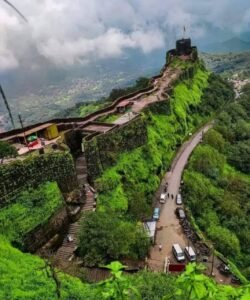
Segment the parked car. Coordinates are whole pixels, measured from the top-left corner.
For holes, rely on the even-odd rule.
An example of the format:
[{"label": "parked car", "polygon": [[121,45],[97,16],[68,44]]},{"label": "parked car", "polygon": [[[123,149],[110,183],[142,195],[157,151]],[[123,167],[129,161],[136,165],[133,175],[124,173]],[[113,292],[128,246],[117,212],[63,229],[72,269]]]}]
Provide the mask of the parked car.
[{"label": "parked car", "polygon": [[229,266],[223,263],[221,263],[218,268],[219,272],[224,275],[226,275],[226,276],[231,274],[231,270],[230,270]]},{"label": "parked car", "polygon": [[160,209],[158,208],[154,208],[153,219],[153,220],[157,220],[155,221],[159,220],[160,216]]},{"label": "parked car", "polygon": [[178,205],[182,205],[182,199],[181,194],[177,194],[176,199],[176,204]]},{"label": "parked car", "polygon": [[175,257],[178,262],[182,262],[185,261],[185,257],[183,252],[179,244],[173,244],[172,249],[172,251]]},{"label": "parked car", "polygon": [[175,212],[176,214],[179,219],[185,219],[186,218],[184,210],[181,208],[176,208]]},{"label": "parked car", "polygon": [[164,204],[166,201],[166,194],[164,193],[163,192],[160,196],[160,203]]},{"label": "parked car", "polygon": [[192,247],[191,246],[187,246],[186,248],[185,246],[184,252],[188,260],[192,262],[196,261],[196,255]]}]

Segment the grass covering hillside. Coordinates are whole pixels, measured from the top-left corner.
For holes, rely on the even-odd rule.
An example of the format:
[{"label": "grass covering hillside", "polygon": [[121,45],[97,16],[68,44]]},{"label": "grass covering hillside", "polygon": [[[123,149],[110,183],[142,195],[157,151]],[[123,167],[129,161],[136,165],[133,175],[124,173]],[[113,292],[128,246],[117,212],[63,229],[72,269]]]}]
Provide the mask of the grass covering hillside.
[{"label": "grass covering hillside", "polygon": [[204,138],[204,144],[199,146],[194,152],[184,176],[185,188],[185,200],[197,223],[200,228],[215,245],[216,249],[234,262],[241,270],[246,277],[250,280],[250,224],[249,220],[250,206],[250,125],[250,111],[249,107],[250,93],[244,95],[235,103],[230,104],[218,117],[215,128],[209,131]]},{"label": "grass covering hillside", "polygon": [[0,209],[0,234],[4,235],[9,241],[17,243],[22,245],[22,240],[25,234],[26,234],[32,230],[38,225],[46,223],[49,218],[63,205],[63,198],[58,186],[55,182],[49,183],[49,182],[39,186],[36,190],[30,188],[26,191],[21,193],[16,199],[14,203],[6,207]]},{"label": "grass covering hillside", "polygon": [[[29,254],[25,254],[14,248],[10,244],[3,236],[0,236],[0,283],[0,300],[48,300],[57,299],[56,292],[56,285],[51,276],[51,271],[48,267],[46,273],[45,262],[38,257]],[[91,291],[87,291],[91,288],[83,284],[79,279],[73,278],[62,273],[58,273],[61,284],[61,299],[69,300],[70,299],[86,299],[85,294],[89,295],[89,299],[95,299],[95,296],[91,297]]]}]

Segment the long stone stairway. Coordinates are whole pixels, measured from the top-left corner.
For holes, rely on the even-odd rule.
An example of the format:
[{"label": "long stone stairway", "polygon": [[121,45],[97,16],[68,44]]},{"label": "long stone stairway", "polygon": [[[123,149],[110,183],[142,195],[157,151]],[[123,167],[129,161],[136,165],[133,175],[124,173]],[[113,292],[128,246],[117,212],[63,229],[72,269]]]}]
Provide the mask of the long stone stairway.
[{"label": "long stone stairway", "polygon": [[77,248],[77,244],[78,236],[81,224],[84,217],[84,212],[91,211],[94,209],[95,197],[94,198],[95,193],[94,189],[87,183],[87,171],[86,162],[84,154],[83,154],[77,158],[76,163],[76,168],[77,178],[80,189],[85,191],[85,201],[81,208],[81,217],[75,222],[70,224],[67,233],[64,238],[63,242],[61,246],[57,251],[55,257],[55,261],[59,264],[64,263],[71,261],[74,257],[74,252]]}]

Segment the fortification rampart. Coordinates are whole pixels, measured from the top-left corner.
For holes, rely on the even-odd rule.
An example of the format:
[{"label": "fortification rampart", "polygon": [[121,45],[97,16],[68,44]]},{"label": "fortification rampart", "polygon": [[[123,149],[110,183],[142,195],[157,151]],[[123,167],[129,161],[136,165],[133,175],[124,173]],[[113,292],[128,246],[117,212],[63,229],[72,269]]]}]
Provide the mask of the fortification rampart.
[{"label": "fortification rampart", "polygon": [[104,134],[97,135],[93,134],[84,140],[84,144],[85,154],[87,165],[88,173],[90,181],[92,181],[96,178],[108,167],[114,165],[117,160],[118,156],[121,152],[128,151],[141,146],[146,143],[147,139],[147,131],[146,126],[145,119],[141,114],[129,122],[122,126],[116,128]]},{"label": "fortification rampart", "polygon": [[2,165],[0,169],[0,176],[1,180],[0,185],[0,207],[6,206],[13,201],[15,201],[15,196],[29,187],[35,188],[40,184],[49,181],[56,181],[58,184],[62,192],[68,192],[77,187],[76,173],[72,156],[68,153],[62,152],[55,152],[57,153],[46,154],[35,157],[28,158],[22,161],[18,160],[8,164]]}]

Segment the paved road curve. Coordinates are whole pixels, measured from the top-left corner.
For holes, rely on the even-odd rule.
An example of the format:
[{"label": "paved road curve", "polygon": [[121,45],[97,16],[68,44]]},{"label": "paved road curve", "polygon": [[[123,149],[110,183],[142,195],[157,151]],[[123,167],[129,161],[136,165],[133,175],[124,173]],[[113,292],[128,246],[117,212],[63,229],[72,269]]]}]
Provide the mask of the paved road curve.
[{"label": "paved road curve", "polygon": [[[157,226],[156,245],[151,249],[150,258],[148,261],[149,267],[150,269],[159,271],[163,271],[164,261],[166,256],[170,257],[171,261],[175,260],[172,255],[172,244],[179,243],[182,248],[188,245],[188,241],[185,235],[183,234],[182,229],[177,218],[175,214],[176,205],[174,199],[173,200],[169,197],[166,202],[161,208],[160,220],[158,221]],[[171,171],[167,173],[165,177],[162,181],[161,185],[157,193],[157,198],[159,199],[160,192],[162,191],[164,186],[167,181],[168,183],[168,193],[173,194],[175,199],[175,197],[178,192],[183,171],[186,164],[190,155],[194,149],[199,143],[201,139],[202,132],[206,132],[213,125],[209,124],[202,128],[195,134],[185,143],[183,145],[179,151],[172,165]],[[162,251],[159,251],[159,247],[158,247],[161,243],[162,247]]]}]

